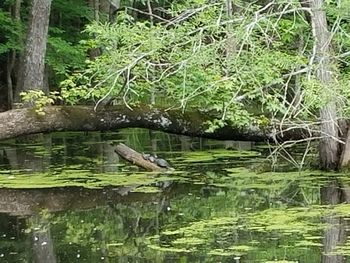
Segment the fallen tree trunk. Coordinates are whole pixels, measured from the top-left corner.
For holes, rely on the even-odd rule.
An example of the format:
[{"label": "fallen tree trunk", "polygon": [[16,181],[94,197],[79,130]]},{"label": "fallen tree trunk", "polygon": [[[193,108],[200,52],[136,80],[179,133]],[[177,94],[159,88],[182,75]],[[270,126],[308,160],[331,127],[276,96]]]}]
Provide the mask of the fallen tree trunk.
[{"label": "fallen tree trunk", "polygon": [[135,107],[131,110],[124,106],[116,106],[105,108],[100,108],[96,111],[90,106],[53,106],[43,108],[44,116],[39,115],[32,109],[28,108],[16,109],[0,113],[0,140],[17,137],[23,135],[61,131],[103,131],[134,127],[152,129],[170,133],[224,140],[258,141],[275,140],[285,141],[286,140],[294,140],[311,137],[308,130],[303,128],[289,129],[282,134],[275,131],[274,126],[262,128],[257,125],[251,125],[245,128],[229,125],[225,126],[212,132],[208,132],[208,121],[215,119],[215,116],[211,116],[207,113],[193,112],[187,112],[183,113],[179,110],[165,110],[143,106]]},{"label": "fallen tree trunk", "polygon": [[116,147],[115,152],[118,154],[123,158],[131,163],[150,171],[155,171],[157,172],[166,171],[167,169],[162,168],[157,165],[156,164],[146,160],[142,157],[142,155],[131,148],[122,143],[119,143]]}]

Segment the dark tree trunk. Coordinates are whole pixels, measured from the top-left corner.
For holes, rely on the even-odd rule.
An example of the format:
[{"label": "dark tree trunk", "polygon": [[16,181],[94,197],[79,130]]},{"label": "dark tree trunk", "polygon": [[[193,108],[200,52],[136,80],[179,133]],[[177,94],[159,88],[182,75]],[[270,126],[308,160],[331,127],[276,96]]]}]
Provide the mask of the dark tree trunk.
[{"label": "dark tree trunk", "polygon": [[[14,81],[13,81],[15,73],[14,71],[17,58],[17,53],[14,49],[8,54],[7,63],[7,106],[10,110],[11,109],[13,105],[13,99]],[[12,16],[15,20],[19,22],[20,20],[20,12],[22,0],[16,0],[12,7],[11,8],[11,12]]]},{"label": "dark tree trunk", "polygon": [[115,22],[115,19],[117,15],[118,10],[119,10],[121,5],[121,1],[119,0],[113,0],[111,1],[110,2],[109,16],[109,20],[111,23]]},{"label": "dark tree trunk", "polygon": [[20,71],[14,101],[19,102],[20,100],[20,92],[35,89],[44,89],[45,59],[50,12],[51,0],[32,0],[32,5],[31,7],[29,24],[23,61]]},{"label": "dark tree trunk", "polygon": [[312,0],[310,3],[312,14],[311,20],[315,39],[315,45],[316,51],[314,57],[316,64],[316,76],[323,87],[323,96],[321,97],[329,98],[327,103],[320,111],[320,118],[322,122],[321,127],[321,132],[324,137],[320,142],[319,151],[321,168],[327,170],[334,170],[338,168],[339,160],[339,151],[337,120],[336,100],[333,89],[334,82],[330,57],[331,45],[331,36],[329,32],[326,18],[326,14],[324,10],[324,0]]}]

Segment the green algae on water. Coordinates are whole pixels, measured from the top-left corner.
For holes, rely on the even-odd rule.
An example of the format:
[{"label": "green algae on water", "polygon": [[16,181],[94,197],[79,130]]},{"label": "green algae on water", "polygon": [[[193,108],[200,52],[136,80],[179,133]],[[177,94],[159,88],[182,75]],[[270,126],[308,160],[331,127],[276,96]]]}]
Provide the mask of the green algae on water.
[{"label": "green algae on water", "polygon": [[140,186],[130,192],[146,193],[158,193],[163,191],[160,188],[152,186]]},{"label": "green algae on water", "polygon": [[249,158],[261,156],[259,152],[251,151],[237,151],[231,150],[219,149],[217,150],[203,151],[187,152],[183,153],[181,160],[181,162],[185,163],[206,162],[212,162],[216,160],[222,159],[243,158]]},{"label": "green algae on water", "polygon": [[[95,189],[113,186],[124,186],[133,185],[135,188],[152,184],[158,182],[175,180],[176,179],[165,176],[160,176],[155,173],[144,172],[134,173],[113,173],[103,174],[93,173],[87,170],[63,170],[62,172],[53,174],[49,172],[25,174],[21,173],[12,173],[8,175],[0,175],[0,187],[6,188],[21,189],[47,188],[64,187],[76,187],[93,188]],[[148,191],[155,192],[155,188],[149,188]],[[141,191],[141,188],[135,191]],[[146,191],[146,188],[142,190]]]}]

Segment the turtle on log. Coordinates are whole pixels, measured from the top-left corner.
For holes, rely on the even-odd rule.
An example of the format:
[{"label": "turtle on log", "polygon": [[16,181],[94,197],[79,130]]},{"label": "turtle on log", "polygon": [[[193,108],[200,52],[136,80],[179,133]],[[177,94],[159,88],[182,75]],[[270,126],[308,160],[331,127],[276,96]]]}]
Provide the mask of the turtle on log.
[{"label": "turtle on log", "polygon": [[162,168],[170,169],[171,167],[169,163],[164,159],[160,158],[158,158],[158,156],[154,154],[154,155],[143,153],[142,154],[143,159],[151,162],[156,164],[157,165]]},{"label": "turtle on log", "polygon": [[160,158],[156,158],[158,159],[155,159],[155,163],[159,166],[163,168],[167,168],[167,169],[171,168],[170,164],[164,159]]}]

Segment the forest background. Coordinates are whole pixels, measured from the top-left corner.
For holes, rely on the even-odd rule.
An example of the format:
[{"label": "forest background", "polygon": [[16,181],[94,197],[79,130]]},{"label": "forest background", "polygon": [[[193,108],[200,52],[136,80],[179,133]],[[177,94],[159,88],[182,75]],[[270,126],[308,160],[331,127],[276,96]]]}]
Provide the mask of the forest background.
[{"label": "forest background", "polygon": [[[5,125],[0,126],[1,139],[34,132],[58,130],[68,127],[61,114],[45,108],[50,104],[74,105],[74,109],[64,113],[72,123],[72,111],[91,117],[84,122],[91,122],[95,129],[111,128],[107,125],[97,125],[93,116],[95,112],[109,112],[109,105],[122,105],[129,118],[132,114],[134,123],[128,120],[130,126],[148,126],[136,122],[144,118],[154,127],[175,132],[194,135],[213,134],[227,138],[227,127],[233,139],[239,133],[246,139],[261,138],[276,142],[283,148],[299,142],[320,141],[320,167],[326,169],[335,169],[348,166],[350,158],[348,127],[350,86],[349,81],[350,43],[350,0],[268,1],[195,0],[187,1],[160,1],[141,0],[137,1],[77,0],[35,0],[29,1],[9,0],[0,2],[0,66],[1,107],[5,112],[0,117]],[[35,108],[36,117],[18,111],[11,108]],[[156,113],[155,108],[167,115],[158,116],[160,125],[148,117]],[[78,105],[91,105],[94,111],[81,112]],[[73,129],[90,129],[78,123]],[[201,112],[191,118],[185,113]],[[23,120],[33,125],[20,126]],[[115,119],[113,111],[107,118]],[[197,130],[189,132],[194,126],[198,126]],[[168,123],[177,123],[175,128]]]}]

